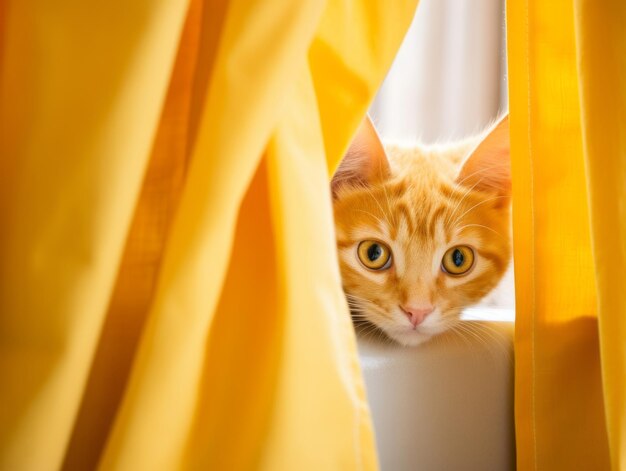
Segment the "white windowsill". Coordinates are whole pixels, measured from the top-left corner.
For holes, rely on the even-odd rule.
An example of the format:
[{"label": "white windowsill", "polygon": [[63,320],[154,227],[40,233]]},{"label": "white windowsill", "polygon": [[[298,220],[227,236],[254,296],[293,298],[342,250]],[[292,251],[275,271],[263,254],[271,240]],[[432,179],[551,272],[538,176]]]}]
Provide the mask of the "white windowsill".
[{"label": "white windowsill", "polygon": [[469,308],[464,311],[461,317],[462,320],[476,320],[481,321],[504,322],[509,322],[513,323],[515,320],[515,311],[514,307],[507,308],[485,307],[479,306],[477,307]]},{"label": "white windowsill", "polygon": [[358,336],[359,355],[373,418],[379,457],[382,471],[437,470],[490,471],[509,470],[515,467],[513,407],[513,352],[514,310],[510,308],[488,308],[480,306],[466,311],[462,317],[470,331],[461,336],[455,333],[446,333],[425,344],[408,348],[399,346],[367,334]]}]

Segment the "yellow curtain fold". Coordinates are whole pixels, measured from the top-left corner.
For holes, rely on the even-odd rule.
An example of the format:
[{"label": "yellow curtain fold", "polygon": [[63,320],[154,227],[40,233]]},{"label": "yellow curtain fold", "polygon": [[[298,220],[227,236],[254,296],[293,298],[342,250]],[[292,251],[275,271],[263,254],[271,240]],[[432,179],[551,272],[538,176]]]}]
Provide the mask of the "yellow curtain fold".
[{"label": "yellow curtain fold", "polygon": [[624,469],[626,465],[625,425],[626,319],[626,212],[624,208],[626,185],[625,143],[626,124],[625,9],[623,2],[561,1],[546,2],[531,0],[524,2],[507,1],[507,24],[513,182],[515,269],[517,302],[516,338],[515,409],[518,470]]},{"label": "yellow curtain fold", "polygon": [[577,0],[575,14],[577,41],[577,54],[580,89],[583,142],[589,192],[590,216],[598,298],[598,319],[606,420],[612,470],[626,470],[626,4],[622,1],[599,2]]},{"label": "yellow curtain fold", "polygon": [[351,326],[336,264],[328,179],[382,79],[414,14],[415,2],[262,0],[211,0],[84,3],[68,0],[61,2],[3,2],[0,66],[0,225],[0,470],[95,469],[145,470],[198,469],[376,469],[376,455]]},{"label": "yellow curtain fold", "polygon": [[156,2],[152,5],[119,1],[88,3],[70,0],[62,2],[26,1],[3,1],[0,82],[0,229],[0,458],[0,469],[60,469],[111,294],[150,150],[186,9],[185,2]]}]

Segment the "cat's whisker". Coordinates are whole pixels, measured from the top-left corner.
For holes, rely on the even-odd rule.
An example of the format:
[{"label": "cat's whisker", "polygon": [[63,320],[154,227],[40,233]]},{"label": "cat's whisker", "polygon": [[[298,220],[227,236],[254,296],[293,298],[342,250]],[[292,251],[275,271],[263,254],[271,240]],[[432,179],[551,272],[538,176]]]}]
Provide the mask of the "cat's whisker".
[{"label": "cat's whisker", "polygon": [[390,337],[383,332],[381,330],[382,334],[381,334],[386,340],[386,345],[391,346],[395,346],[396,344]]},{"label": "cat's whisker", "polygon": [[[494,169],[507,167],[509,165],[506,163],[499,164],[483,167],[467,175],[461,180],[455,183],[459,186],[463,186],[463,183],[470,178],[478,174],[489,172]],[[447,224],[454,216],[460,205],[465,199],[484,179],[484,177],[480,177],[470,188],[466,188],[462,196],[458,201],[453,210],[450,214],[445,223]]]},{"label": "cat's whisker", "polygon": [[351,309],[352,308],[359,310],[362,310],[364,307],[360,302],[350,301],[348,301],[348,305]]},{"label": "cat's whisker", "polygon": [[456,225],[464,216],[476,208],[481,205],[497,199],[508,198],[508,196],[502,195],[498,195],[500,196],[496,196],[485,199],[473,206],[469,209],[466,211],[453,222],[452,225]]},{"label": "cat's whisker", "polygon": [[456,333],[458,338],[462,340],[465,345],[471,350],[472,350],[472,343],[463,335],[463,331],[460,329],[458,325],[454,324],[455,325],[448,326],[448,331],[452,333]]},{"label": "cat's whisker", "polygon": [[463,322],[457,325],[457,329],[463,332],[474,340],[473,344],[475,352],[482,357],[486,351],[493,358],[493,346],[489,339],[485,337],[484,333],[471,328],[470,324]]},{"label": "cat's whisker", "polygon": [[372,324],[372,328],[371,330],[370,337],[374,339],[375,340],[379,338],[381,329],[377,326],[374,324]]},{"label": "cat's whisker", "polygon": [[381,329],[377,326],[375,324],[371,324],[368,327],[364,332],[361,337],[364,340],[373,340],[375,341],[379,339]]},{"label": "cat's whisker", "polygon": [[460,338],[460,334],[451,329],[449,326],[445,326],[445,331],[441,334],[434,337],[433,340],[436,340],[438,343],[443,344],[443,348],[448,348],[453,347],[457,345],[459,341],[465,343],[465,340]]},{"label": "cat's whisker", "polygon": [[486,343],[484,338],[476,331],[475,330],[470,328],[468,324],[464,323],[459,323],[456,327],[460,330],[462,330],[470,335],[475,339],[483,346],[488,347],[488,343]]},{"label": "cat's whisker", "polygon": [[[489,350],[485,341],[477,334],[466,328],[466,326],[462,324],[459,324],[455,326],[456,331],[464,334],[467,336],[468,340],[471,345],[471,349],[474,355],[474,359],[477,361],[480,361],[480,352],[485,350],[485,349]],[[470,336],[474,340],[472,341],[470,340]]]},{"label": "cat's whisker", "polygon": [[477,336],[481,337],[485,343],[486,346],[491,346],[495,342],[498,346],[502,346],[501,342],[502,338],[498,335],[494,335],[494,333],[487,330],[485,325],[478,326],[472,323],[463,323],[464,327],[469,331],[475,332]]},{"label": "cat's whisker", "polygon": [[385,225],[382,220],[370,212],[357,208],[356,211],[358,211],[368,215],[376,220],[381,227],[384,227]]},{"label": "cat's whisker", "polygon": [[391,216],[391,219],[394,226],[397,226],[398,224],[396,217],[396,215],[392,209],[391,210],[391,206],[389,196],[387,190],[386,185],[382,185],[383,190],[385,197],[387,207]]},{"label": "cat's whisker", "polygon": [[[489,352],[489,353],[495,360],[497,353],[505,353],[505,356],[510,362],[511,358],[511,353],[506,339],[501,332],[499,332],[484,323],[478,324],[480,325],[470,322],[460,322],[457,327],[471,335],[478,340],[485,350]],[[494,344],[496,347],[494,350]]]},{"label": "cat's whisker", "polygon": [[365,300],[359,300],[347,298],[347,303],[350,305],[355,305],[359,306]]},{"label": "cat's whisker", "polygon": [[485,343],[487,346],[485,347],[491,358],[495,361],[500,361],[504,359],[507,363],[510,363],[512,359],[511,353],[510,352],[503,343],[497,340],[491,339],[491,337],[485,334]]},{"label": "cat's whisker", "polygon": [[348,304],[353,304],[370,303],[371,301],[367,299],[359,297],[355,295],[346,293],[346,297]]},{"label": "cat's whisker", "polygon": [[454,216],[455,217],[457,212],[460,207],[461,203],[467,198],[474,189],[483,179],[482,177],[470,187],[466,188],[463,194],[458,200],[454,208],[446,218],[443,225],[448,225]]},{"label": "cat's whisker", "polygon": [[473,176],[482,173],[488,172],[494,169],[499,168],[508,168],[510,164],[506,163],[500,163],[495,165],[487,166],[482,167],[475,171],[465,176],[465,177],[458,181],[456,183],[460,185]]},{"label": "cat's whisker", "polygon": [[379,199],[375,196],[372,190],[367,186],[364,187],[364,189],[374,201],[376,203],[380,210],[383,216],[389,220],[392,220],[391,214],[391,210],[389,207],[389,212],[385,211],[380,203]]},{"label": "cat's whisker", "polygon": [[481,323],[480,326],[472,323],[467,323],[466,326],[469,329],[473,329],[481,333],[489,343],[489,345],[496,344],[498,348],[498,351],[505,353],[506,358],[510,361],[512,359],[510,347],[510,343],[504,334],[485,323]]},{"label": "cat's whisker", "polygon": [[461,231],[466,228],[471,227],[479,227],[488,230],[501,237],[505,237],[503,235],[491,228],[487,226],[479,224],[466,224],[456,229],[459,231]]},{"label": "cat's whisker", "polygon": [[491,326],[487,323],[481,323],[481,326],[487,330],[492,332],[495,335],[504,340],[505,338],[502,333]]},{"label": "cat's whisker", "polygon": [[370,308],[376,310],[380,312],[385,312],[381,307],[374,303],[370,300],[363,298],[353,294],[346,294],[346,299],[347,297],[349,306],[352,303],[359,307],[366,308]]}]

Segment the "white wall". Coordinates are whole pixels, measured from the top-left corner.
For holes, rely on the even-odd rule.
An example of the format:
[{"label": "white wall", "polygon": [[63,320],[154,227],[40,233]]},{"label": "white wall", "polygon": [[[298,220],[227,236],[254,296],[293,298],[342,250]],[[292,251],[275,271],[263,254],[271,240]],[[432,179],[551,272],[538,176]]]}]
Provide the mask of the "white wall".
[{"label": "white wall", "polygon": [[502,111],[507,109],[504,13],[504,0],[421,0],[412,25],[389,73],[370,111],[372,117],[383,138],[394,140],[419,139],[426,143],[461,137],[480,130]]}]

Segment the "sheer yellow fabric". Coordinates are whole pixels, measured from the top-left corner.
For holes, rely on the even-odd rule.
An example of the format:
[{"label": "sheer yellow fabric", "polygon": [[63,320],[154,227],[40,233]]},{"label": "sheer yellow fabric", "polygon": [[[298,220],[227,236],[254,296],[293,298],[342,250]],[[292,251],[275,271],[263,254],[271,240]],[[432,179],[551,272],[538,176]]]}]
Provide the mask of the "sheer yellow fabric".
[{"label": "sheer yellow fabric", "polygon": [[516,348],[516,423],[518,470],[622,469],[626,468],[625,416],[626,340],[626,192],[626,54],[625,8],[622,1],[604,2],[559,0],[547,2],[531,0],[527,2],[507,2],[512,160],[514,179],[514,235],[517,301]]},{"label": "sheer yellow fabric", "polygon": [[0,225],[0,470],[96,469],[145,470],[199,469],[336,470],[376,468],[372,432],[335,257],[328,179],[389,66],[412,17],[416,2],[235,0],[64,2],[3,1],[0,64]]}]

